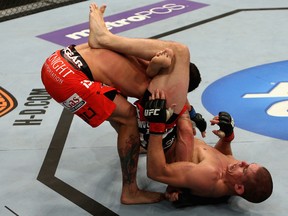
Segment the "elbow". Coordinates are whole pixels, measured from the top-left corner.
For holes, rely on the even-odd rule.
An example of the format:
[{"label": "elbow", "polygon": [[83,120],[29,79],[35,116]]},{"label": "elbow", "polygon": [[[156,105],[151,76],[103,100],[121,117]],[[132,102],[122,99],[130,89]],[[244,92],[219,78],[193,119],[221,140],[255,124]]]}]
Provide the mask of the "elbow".
[{"label": "elbow", "polygon": [[157,175],[156,175],[153,173],[148,173],[147,171],[147,177],[152,180],[155,181],[164,183],[162,180],[161,176]]},{"label": "elbow", "polygon": [[147,171],[147,177],[153,180],[154,180],[153,177],[153,173],[148,170]]},{"label": "elbow", "polygon": [[177,124],[178,130],[184,133],[184,134],[189,133],[187,134],[191,133],[192,130],[193,132],[193,126],[191,122],[190,118],[185,118],[185,120],[180,122],[181,123]]},{"label": "elbow", "polygon": [[147,177],[155,181],[157,181],[157,176],[155,171],[150,169],[147,169]]},{"label": "elbow", "polygon": [[161,182],[164,183],[166,182],[163,182],[163,179],[165,179],[165,173],[164,175],[165,171],[163,170],[158,170],[158,171],[154,169],[147,169],[147,177],[155,181]]}]

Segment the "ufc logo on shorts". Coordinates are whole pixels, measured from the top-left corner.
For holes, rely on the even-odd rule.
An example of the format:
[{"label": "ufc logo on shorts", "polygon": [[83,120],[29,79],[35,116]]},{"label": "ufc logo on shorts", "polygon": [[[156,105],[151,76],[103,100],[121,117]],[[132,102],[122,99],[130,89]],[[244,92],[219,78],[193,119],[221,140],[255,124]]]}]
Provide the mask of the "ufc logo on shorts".
[{"label": "ufc logo on shorts", "polygon": [[144,113],[145,116],[151,116],[151,115],[155,116],[159,115],[159,113],[160,109],[148,109],[150,110],[145,110]]}]

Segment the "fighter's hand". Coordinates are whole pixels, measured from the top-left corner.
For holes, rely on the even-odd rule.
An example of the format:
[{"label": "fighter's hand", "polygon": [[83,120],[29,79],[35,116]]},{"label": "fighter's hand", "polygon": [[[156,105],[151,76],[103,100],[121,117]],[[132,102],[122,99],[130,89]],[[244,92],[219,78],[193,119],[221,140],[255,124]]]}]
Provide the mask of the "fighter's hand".
[{"label": "fighter's hand", "polygon": [[150,96],[150,100],[146,102],[144,109],[144,115],[147,120],[150,124],[149,129],[150,134],[156,134],[160,135],[164,134],[166,129],[166,125],[165,125],[167,117],[166,106],[166,102],[165,95],[164,91],[161,91],[157,89],[157,90],[153,92],[151,98]]},{"label": "fighter's hand", "polygon": [[210,121],[211,123],[211,125],[213,125],[217,124],[220,128],[219,130],[213,130],[213,133],[219,137],[219,138],[223,138],[227,141],[232,141],[234,138],[234,121],[230,114],[226,112],[219,112],[218,116],[216,116]]},{"label": "fighter's hand", "polygon": [[178,200],[179,199],[179,195],[182,193],[181,189],[168,185],[166,189],[165,196],[165,198],[171,202],[174,202]]},{"label": "fighter's hand", "polygon": [[165,199],[169,200],[170,202],[174,202],[178,200],[179,198],[179,196],[180,192],[170,192],[172,193],[165,192]]},{"label": "fighter's hand", "polygon": [[[202,116],[200,113],[196,113],[196,112],[192,105],[191,108],[191,110],[189,112],[190,118],[195,124],[195,125],[201,133],[202,137],[205,137],[206,135],[206,131],[207,125],[206,121]],[[194,129],[193,132],[194,134]],[[193,125],[194,127],[194,124]],[[196,131],[195,132],[196,134]]]}]

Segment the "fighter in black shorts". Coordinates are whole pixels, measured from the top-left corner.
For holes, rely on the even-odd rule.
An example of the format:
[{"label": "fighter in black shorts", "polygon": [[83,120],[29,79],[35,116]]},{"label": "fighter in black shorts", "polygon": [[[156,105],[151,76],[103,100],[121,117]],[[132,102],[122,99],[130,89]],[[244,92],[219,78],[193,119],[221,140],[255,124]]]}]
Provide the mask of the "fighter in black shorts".
[{"label": "fighter in black shorts", "polygon": [[[177,120],[186,109],[188,109],[191,121],[192,121],[194,129],[196,126],[203,135],[206,132],[207,124],[205,120],[200,113],[197,113],[193,107],[194,106],[187,107],[187,105],[185,105],[185,106],[180,114],[177,114],[173,113],[166,123],[166,131],[163,136],[163,141],[162,143],[164,151],[167,151],[173,144],[176,138],[177,130],[177,126],[176,128],[177,122],[176,124]],[[151,94],[147,89],[143,97],[139,100],[137,100],[134,104],[136,107],[138,128],[140,136],[140,143],[143,148],[146,149],[148,148],[149,136],[149,122],[145,119],[143,111],[143,108],[151,95]],[[188,91],[190,92],[195,89],[193,88],[194,82],[190,82]],[[191,63],[190,63],[190,67],[196,67]],[[191,71],[193,71],[192,68]],[[190,80],[192,80],[191,77]]]}]

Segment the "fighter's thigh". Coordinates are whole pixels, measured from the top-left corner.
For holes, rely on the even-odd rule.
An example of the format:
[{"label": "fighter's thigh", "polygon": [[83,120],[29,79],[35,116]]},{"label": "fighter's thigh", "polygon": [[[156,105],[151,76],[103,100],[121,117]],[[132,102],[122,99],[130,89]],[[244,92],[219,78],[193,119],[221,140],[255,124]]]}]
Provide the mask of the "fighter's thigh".
[{"label": "fighter's thigh", "polygon": [[148,88],[149,92],[153,92],[157,89],[164,90],[166,96],[167,104],[168,108],[173,106],[174,112],[174,113],[178,114],[182,111],[183,107],[186,103],[188,90],[189,74],[188,72],[183,73],[177,76],[172,75],[173,71],[172,73],[162,74],[155,76],[150,83]]},{"label": "fighter's thigh", "polygon": [[190,54],[188,48],[184,46],[180,46],[176,53],[175,49],[174,51],[175,58],[174,58],[170,67],[166,69],[161,71],[158,75],[153,78],[150,83],[148,88],[150,92],[154,91],[156,89],[160,89],[164,90],[166,94],[167,104],[169,106],[176,103],[176,107],[174,107],[174,112],[178,114],[180,113],[183,107],[186,102],[188,88],[189,82],[189,74]]}]

